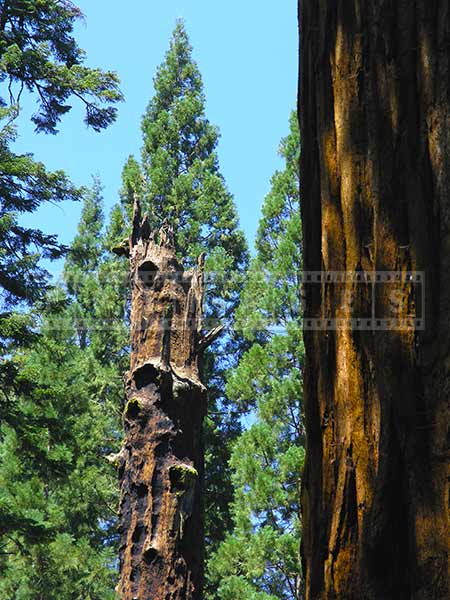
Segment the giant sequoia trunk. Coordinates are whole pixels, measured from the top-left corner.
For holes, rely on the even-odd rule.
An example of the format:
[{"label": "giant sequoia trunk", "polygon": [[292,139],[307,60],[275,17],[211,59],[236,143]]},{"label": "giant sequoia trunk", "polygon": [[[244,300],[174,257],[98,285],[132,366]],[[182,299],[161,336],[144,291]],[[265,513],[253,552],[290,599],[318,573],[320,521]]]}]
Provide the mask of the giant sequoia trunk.
[{"label": "giant sequoia trunk", "polygon": [[127,400],[124,411],[125,442],[119,457],[119,472],[121,488],[120,515],[121,546],[120,551],[120,579],[118,590],[121,600],[200,600],[202,593],[203,565],[203,526],[201,493],[203,469],[202,423],[206,407],[205,391],[199,379],[198,356],[205,339],[201,338],[202,314],[202,258],[197,268],[185,272],[177,260],[170,233],[165,227],[155,235],[151,235],[146,218],[141,219],[139,207],[136,203],[132,234],[126,252],[130,257],[132,293],[131,318],[131,364],[126,384]]},{"label": "giant sequoia trunk", "polygon": [[[448,600],[449,596],[449,493],[448,488],[450,368],[450,9],[449,0],[300,0],[301,74],[299,109],[302,139],[302,198],[305,270],[358,272],[364,285],[350,277],[339,284],[322,282],[305,285],[305,332],[306,356],[305,403],[307,434],[307,455],[302,494],[303,520],[303,554],[308,599],[383,600]],[[384,276],[374,285],[366,278],[378,270],[400,275],[393,288]],[[413,271],[425,272],[425,313],[420,301],[424,281],[408,274]],[[356,318],[352,326],[336,327],[334,319]]]}]

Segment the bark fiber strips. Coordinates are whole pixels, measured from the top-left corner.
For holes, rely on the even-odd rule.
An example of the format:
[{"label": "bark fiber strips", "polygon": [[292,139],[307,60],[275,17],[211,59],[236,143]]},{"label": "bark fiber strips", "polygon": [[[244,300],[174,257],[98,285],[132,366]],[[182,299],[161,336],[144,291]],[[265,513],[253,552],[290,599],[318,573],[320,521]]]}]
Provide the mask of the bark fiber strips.
[{"label": "bark fiber strips", "polygon": [[[353,329],[321,331],[305,330],[306,355],[305,396],[307,455],[302,494],[303,518],[302,550],[309,600],[449,600],[449,522],[450,276],[450,7],[449,1],[329,0],[300,0],[301,71],[299,104],[302,144],[301,174],[304,263],[306,271],[425,271],[425,330],[360,331]],[[395,303],[388,285],[378,285],[373,299],[369,287],[349,281],[342,285],[305,285],[305,320],[322,315],[332,318],[364,315],[374,300],[379,316],[419,316],[418,286],[406,281],[398,287]],[[353,306],[341,300],[353,296]]]}]

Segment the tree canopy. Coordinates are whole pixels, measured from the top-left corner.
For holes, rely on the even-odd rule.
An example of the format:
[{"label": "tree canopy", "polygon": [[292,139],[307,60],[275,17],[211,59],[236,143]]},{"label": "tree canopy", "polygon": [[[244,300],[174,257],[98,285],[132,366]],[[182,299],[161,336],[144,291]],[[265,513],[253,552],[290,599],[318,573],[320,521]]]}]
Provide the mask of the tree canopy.
[{"label": "tree canopy", "polygon": [[38,108],[32,119],[37,131],[56,133],[56,128],[62,116],[71,110],[70,99],[76,97],[85,106],[85,121],[87,125],[98,131],[110,125],[116,119],[116,108],[111,105],[122,99],[117,74],[84,66],[86,54],[78,45],[73,34],[74,24],[83,17],[79,8],[69,0],[1,0],[0,8],[0,82],[7,82],[8,95],[0,97],[0,105],[5,106],[19,104],[22,93],[26,90],[36,96]]},{"label": "tree canopy", "polygon": [[299,505],[299,490],[305,443],[303,424],[302,388],[303,350],[300,315],[301,311],[299,276],[302,268],[299,190],[299,166],[300,142],[296,117],[293,113],[290,123],[290,133],[281,143],[279,152],[285,162],[285,168],[273,175],[271,190],[264,202],[256,242],[257,255],[251,261],[237,314],[236,327],[241,328],[250,346],[235,369],[228,374],[227,395],[236,402],[243,413],[249,413],[249,425],[234,444],[230,464],[233,472],[234,496],[232,510],[234,527],[210,562],[210,575],[217,591],[210,596],[222,600],[237,600],[244,597],[256,600],[301,600],[303,588],[299,558],[299,542],[301,529]]},{"label": "tree canopy", "polygon": [[[186,271],[197,265],[204,278],[203,328],[198,337],[209,341],[200,351],[199,397],[209,404],[201,439],[195,441],[199,465],[206,464],[200,506],[188,510],[190,481],[173,478],[163,492],[158,482],[165,478],[164,444],[156,445],[159,478],[142,474],[145,485],[132,488],[139,518],[148,519],[151,493],[152,527],[160,517],[158,498],[173,492],[173,505],[181,510],[166,519],[177,526],[177,541],[183,543],[183,530],[190,515],[204,513],[206,557],[205,600],[302,600],[305,589],[300,562],[301,520],[298,498],[305,443],[302,384],[304,353],[301,331],[300,272],[302,268],[299,162],[300,140],[296,116],[291,116],[289,133],[278,149],[285,166],[272,177],[270,191],[264,201],[253,255],[251,259],[234,201],[221,172],[218,155],[219,131],[206,117],[203,82],[184,23],[178,20],[165,57],[153,79],[154,92],[141,121],[142,149],[139,157],[130,156],[124,165],[118,201],[105,217],[102,183],[97,176],[90,187],[76,187],[63,171],[50,171],[30,153],[18,154],[13,150],[19,131],[22,99],[28,94],[38,106],[31,118],[37,134],[56,134],[62,119],[77,101],[85,110],[85,124],[98,132],[116,120],[116,104],[123,99],[115,73],[85,66],[86,56],[73,31],[83,14],[70,0],[0,0],[0,214],[0,341],[2,357],[0,364],[0,596],[12,600],[114,600],[118,574],[118,555],[125,556],[126,543],[140,544],[149,523],[129,535],[119,516],[128,499],[119,503],[116,469],[122,478],[123,452],[132,454],[122,431],[128,412],[130,341],[130,284],[125,241],[131,230],[134,206],[141,205],[146,240],[173,239],[177,259]],[[48,202],[83,201],[77,232],[69,247],[62,246],[56,235],[23,225],[22,217]],[[182,398],[192,400],[188,387],[169,393],[149,375],[149,386],[156,385],[160,403],[170,399],[167,413],[181,430],[174,405]],[[189,449],[166,447],[173,454],[172,477],[181,473],[178,460],[188,460]],[[158,548],[141,546],[140,556],[157,570]],[[58,285],[50,284],[49,261],[61,260],[62,278]],[[199,307],[187,293],[186,305],[200,315]],[[192,414],[182,406],[183,423],[192,424]],[[201,549],[192,564],[203,563]],[[138,417],[132,425],[145,430]],[[129,563],[129,581],[136,572]],[[196,580],[204,579],[202,566]],[[139,397],[146,402],[147,389]],[[153,413],[159,419],[157,401]],[[157,426],[164,432],[164,419]]]}]

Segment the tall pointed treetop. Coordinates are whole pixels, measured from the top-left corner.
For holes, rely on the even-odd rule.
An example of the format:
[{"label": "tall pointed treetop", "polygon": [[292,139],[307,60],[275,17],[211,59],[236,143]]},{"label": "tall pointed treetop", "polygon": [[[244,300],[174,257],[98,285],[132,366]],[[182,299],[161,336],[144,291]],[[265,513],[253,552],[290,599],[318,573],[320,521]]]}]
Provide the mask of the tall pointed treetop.
[{"label": "tall pointed treetop", "polygon": [[155,93],[149,104],[142,121],[143,141],[141,172],[136,172],[136,163],[128,161],[125,173],[125,183],[138,191],[143,184],[143,207],[149,211],[152,228],[158,228],[166,217],[174,228],[177,253],[186,260],[194,263],[202,251],[208,252],[211,267],[218,262],[233,268],[245,262],[246,250],[243,234],[238,228],[238,219],[233,200],[219,171],[219,165],[216,149],[219,136],[217,128],[210,123],[205,115],[205,100],[201,76],[197,65],[192,57],[192,49],[183,23],[179,20],[173,33],[168,51],[154,78]]}]

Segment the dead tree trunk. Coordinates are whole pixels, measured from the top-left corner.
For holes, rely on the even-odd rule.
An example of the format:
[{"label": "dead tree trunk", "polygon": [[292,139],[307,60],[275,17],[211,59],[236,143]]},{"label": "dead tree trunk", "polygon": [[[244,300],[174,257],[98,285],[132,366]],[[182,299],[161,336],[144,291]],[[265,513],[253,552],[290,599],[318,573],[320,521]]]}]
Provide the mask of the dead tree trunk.
[{"label": "dead tree trunk", "polygon": [[130,258],[132,294],[131,315],[131,364],[126,383],[127,399],[123,415],[125,439],[119,458],[119,473],[121,489],[120,512],[120,579],[118,590],[121,600],[199,600],[202,596],[203,570],[203,535],[202,490],[203,466],[202,424],[206,408],[205,390],[200,381],[198,368],[199,350],[204,342],[201,337],[202,319],[202,258],[197,269],[185,271],[178,261],[168,228],[164,227],[155,235],[151,234],[146,217],[142,219],[136,202],[132,234],[126,251]]},{"label": "dead tree trunk", "polygon": [[[305,405],[307,433],[307,454],[302,493],[303,521],[303,556],[308,600],[448,600],[449,596],[449,491],[448,487],[450,368],[450,9],[449,0],[347,0],[300,0],[300,55],[301,69],[299,107],[302,141],[302,208],[305,270],[359,273],[365,285],[352,278],[338,285],[315,280],[305,284],[305,344],[306,348]],[[393,289],[388,279],[374,285],[363,277],[378,271],[401,274]],[[426,272],[424,282],[407,276],[412,271]],[[339,330],[335,319],[354,320],[352,324]],[[419,303],[424,288],[425,308]]]}]

